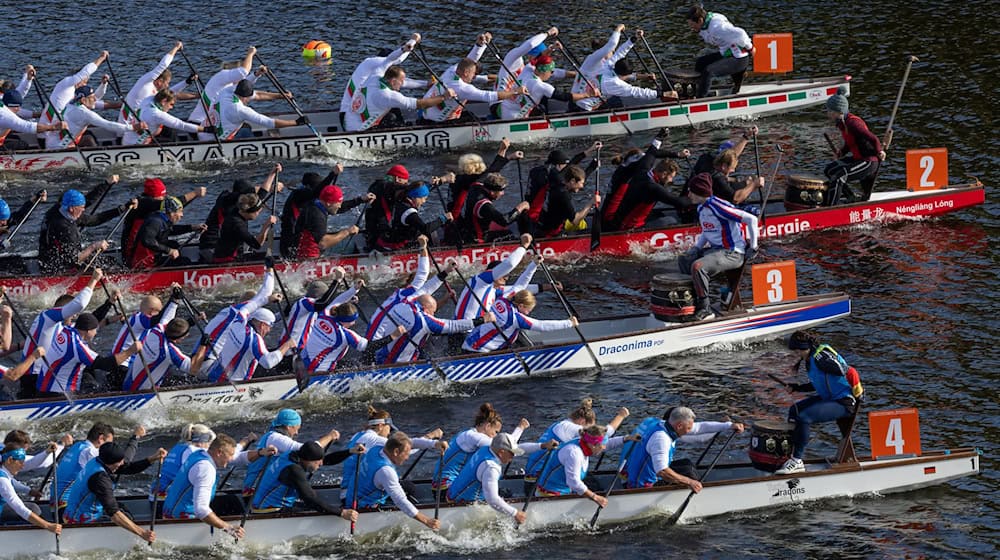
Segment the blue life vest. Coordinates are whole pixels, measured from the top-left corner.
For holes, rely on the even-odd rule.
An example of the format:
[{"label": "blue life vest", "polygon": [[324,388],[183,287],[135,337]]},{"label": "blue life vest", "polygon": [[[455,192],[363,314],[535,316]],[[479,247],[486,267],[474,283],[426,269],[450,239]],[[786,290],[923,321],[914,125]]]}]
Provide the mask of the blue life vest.
[{"label": "blue life vest", "polygon": [[[346,491],[353,483],[356,464],[359,459],[358,455],[352,453],[343,463],[343,471],[340,485],[341,489],[341,499],[345,501],[351,499],[351,495]],[[355,434],[351,439],[347,447],[349,449],[353,449],[364,435],[367,430]]]},{"label": "blue life vest", "polygon": [[[479,448],[461,470],[448,489],[448,499],[453,501],[472,502],[482,499],[482,482],[477,476],[479,467],[485,462],[490,461],[500,464],[500,460],[488,445]],[[501,479],[503,478],[501,468]]]},{"label": "blue life vest", "polygon": [[[163,508],[163,517],[176,519],[185,518],[190,518],[194,516],[194,505],[193,486],[189,479],[189,473],[196,464],[202,461],[208,461],[214,466],[214,462],[205,448],[199,448],[191,453],[182,466],[175,479],[169,486]],[[217,478],[212,485],[210,499],[215,497]]]},{"label": "blue life vest", "polygon": [[[459,436],[466,432],[460,432],[450,440],[449,445],[442,458],[442,469],[440,479],[444,486],[447,487],[461,471],[471,456],[473,456],[479,448],[470,452],[465,451],[457,442]],[[474,431],[475,427],[471,429],[466,431]]]},{"label": "blue life vest", "polygon": [[[538,477],[538,488],[550,494],[565,495],[571,494],[572,492],[567,483],[565,469],[559,460],[557,455],[554,459],[550,460],[548,464]],[[552,453],[558,453],[565,449],[572,446],[580,447],[580,438],[576,438],[562,445]],[[584,464],[578,477],[582,480],[586,477],[589,467],[589,458],[585,458]]]},{"label": "blue life vest", "polygon": [[271,460],[262,477],[252,502],[252,507],[257,509],[289,507],[293,506],[298,497],[297,490],[290,486],[284,484],[279,481],[279,475],[288,466],[294,464],[290,457],[292,452],[287,452],[278,456],[275,460]]},{"label": "blue life vest", "polygon": [[373,507],[384,504],[388,497],[388,493],[376,487],[374,481],[375,474],[383,467],[390,466],[395,470],[395,466],[382,452],[385,446],[376,446],[365,453],[362,459],[358,479],[351,481],[346,498],[349,508],[352,504],[356,486],[358,504],[358,508]]},{"label": "blue life vest", "polygon": [[191,445],[187,442],[182,442],[177,444],[172,448],[163,461],[158,485],[156,487],[156,491],[161,498],[165,496],[167,490],[177,475],[182,466],[182,457]]},{"label": "blue life vest", "polygon": [[817,393],[825,401],[836,401],[846,397],[852,397],[852,389],[845,375],[831,375],[824,372],[817,367],[814,359],[825,350],[829,350],[833,354],[845,373],[848,369],[848,363],[829,345],[824,344],[817,347],[815,351],[809,356],[807,363],[807,374]]},{"label": "blue life vest", "polygon": [[50,485],[50,501],[55,503],[58,494],[60,505],[65,505],[69,491],[77,476],[84,469],[79,463],[80,453],[88,446],[94,446],[88,439],[76,442],[67,449],[56,468],[55,475],[57,484]]},{"label": "blue life vest", "polygon": [[[531,478],[537,477],[542,468],[546,451],[545,449],[540,449],[529,454],[527,458],[525,470],[525,478]],[[537,443],[545,443],[556,439],[560,444],[564,443],[555,435],[555,427],[563,421],[557,421],[549,426],[539,439]]]},{"label": "blue life vest", "polygon": [[655,483],[658,478],[657,472],[653,468],[646,444],[654,434],[661,431],[666,432],[671,439],[668,460],[668,464],[672,461],[678,437],[672,428],[666,425],[665,421],[659,418],[651,417],[643,420],[633,433],[641,436],[641,441],[633,443],[627,457],[623,457],[622,461],[627,460],[626,468],[627,480],[627,486],[630,488],[650,486]]},{"label": "blue life vest", "polygon": [[64,513],[65,522],[78,524],[95,523],[104,513],[103,506],[94,494],[88,487],[88,482],[91,477],[105,470],[105,466],[97,457],[89,461],[77,476],[72,485],[66,498],[66,507]]},{"label": "blue life vest", "polygon": [[[248,495],[252,494],[254,490],[253,485],[264,465],[265,460],[259,456],[257,460],[249,463],[246,470],[243,486],[243,494]],[[277,431],[272,429],[264,434],[257,443],[256,448],[258,452],[262,451],[268,444],[270,436]]]},{"label": "blue life vest", "polygon": [[[13,481],[13,477],[4,469],[0,468],[0,478],[5,478],[9,479]],[[7,502],[0,495],[0,511],[2,511],[5,506]]]}]

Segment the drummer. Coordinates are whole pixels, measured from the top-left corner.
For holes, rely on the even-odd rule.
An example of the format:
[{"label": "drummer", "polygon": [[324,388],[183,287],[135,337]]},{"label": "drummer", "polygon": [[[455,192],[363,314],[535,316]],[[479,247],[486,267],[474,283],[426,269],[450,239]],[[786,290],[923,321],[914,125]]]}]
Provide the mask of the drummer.
[{"label": "drummer", "polygon": [[[870,131],[865,122],[856,115],[849,113],[849,104],[846,95],[846,86],[841,86],[837,93],[827,100],[826,109],[829,120],[836,126],[841,133],[844,144],[836,153],[837,160],[827,165],[824,171],[830,182],[831,190],[824,198],[824,206],[831,206],[838,203],[842,193],[848,203],[858,200],[869,200],[880,163],[885,160],[886,154],[878,137]],[[846,184],[853,181],[860,182],[864,191],[860,196],[853,192]]]},{"label": "drummer", "polygon": [[696,493],[702,489],[702,483],[695,479],[697,467],[688,459],[673,460],[678,441],[691,442],[706,441],[721,432],[732,429],[738,433],[745,431],[743,423],[723,422],[695,422],[695,413],[689,407],[670,407],[661,419],[651,417],[644,420],[633,433],[642,439],[623,455],[622,460],[626,462],[627,488],[649,487],[658,484],[661,480],[667,483],[677,483],[687,486]]},{"label": "drummer", "polygon": [[794,424],[792,457],[774,474],[789,474],[805,471],[804,452],[810,438],[810,429],[812,424],[832,421],[855,414],[864,390],[858,372],[852,367],[829,344],[821,344],[816,333],[809,331],[797,331],[789,337],[788,349],[800,351],[800,360],[791,368],[796,371],[804,361],[809,382],[801,384],[785,384],[789,392],[803,392],[814,390],[816,394],[794,403],[788,413],[788,421]]}]

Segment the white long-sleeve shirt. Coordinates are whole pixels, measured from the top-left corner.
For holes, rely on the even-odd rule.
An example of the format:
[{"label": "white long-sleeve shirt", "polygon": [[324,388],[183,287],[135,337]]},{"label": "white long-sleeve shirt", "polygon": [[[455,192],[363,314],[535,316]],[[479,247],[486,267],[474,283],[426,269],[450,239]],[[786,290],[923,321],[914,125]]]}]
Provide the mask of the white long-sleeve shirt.
[{"label": "white long-sleeve shirt", "polygon": [[[747,248],[756,249],[758,245],[758,218],[754,215],[738,208],[734,205],[722,199],[713,196],[697,207],[701,232],[696,238],[694,246],[700,248],[707,245],[711,248],[732,250],[743,254]],[[744,240],[744,230],[746,235]]]},{"label": "white long-sleeve shirt", "polygon": [[534,71],[534,66],[527,64],[520,73],[521,82],[527,90],[527,95],[523,94],[501,101],[501,118],[505,120],[524,118],[547,97],[551,97],[555,92],[555,87],[539,78]]},{"label": "white long-sleeve shirt", "polygon": [[27,521],[32,513],[24,504],[14,487],[14,478],[4,467],[0,467],[3,473],[0,477],[0,498],[4,500],[5,507],[9,507],[13,511],[20,517]]},{"label": "white long-sleeve shirt", "polygon": [[[394,467],[390,466],[385,466],[377,470],[373,478],[373,482],[375,487],[386,492],[395,504],[402,512],[411,517],[415,517],[418,512],[417,508],[407,497],[405,492],[402,487],[397,473]],[[379,453],[388,460],[383,450]]]},{"label": "white long-sleeve shirt", "polygon": [[[355,443],[363,445],[367,451],[379,446],[384,446],[388,438],[378,435],[372,428],[364,431]],[[411,438],[411,456],[415,454],[420,450],[433,448],[436,444],[436,440],[420,437]],[[346,499],[347,495],[347,491],[346,487],[342,486],[340,495],[341,499]],[[353,460],[360,460],[360,456],[355,455]],[[357,434],[350,439],[352,440]]]},{"label": "white long-sleeve shirt", "polygon": [[490,309],[495,297],[495,292],[493,285],[496,278],[507,276],[522,260],[526,252],[525,247],[518,247],[498,265],[491,270],[485,271],[469,279],[469,286],[464,289],[459,297],[455,313],[456,319],[471,319],[483,315],[483,308]]},{"label": "white long-sleeve shirt", "polygon": [[408,302],[403,304],[394,306],[389,312],[395,323],[406,328],[406,333],[378,352],[377,357],[377,363],[404,363],[414,361],[420,356],[420,349],[431,334],[450,334],[471,331],[475,326],[472,319],[460,319],[454,320],[440,319],[425,312],[417,302]]},{"label": "white long-sleeve shirt", "polygon": [[521,329],[545,332],[571,328],[573,324],[569,319],[563,320],[544,320],[534,319],[522,313],[516,309],[511,301],[503,298],[498,298],[493,303],[492,310],[496,318],[495,323],[485,323],[475,328],[467,337],[463,345],[464,350],[475,352],[488,352],[507,347],[507,341],[515,341]]},{"label": "white long-sleeve shirt", "polygon": [[37,134],[37,123],[29,120],[23,119],[12,111],[6,106],[0,106],[0,132],[8,129],[16,132]]},{"label": "white long-sleeve shirt", "polygon": [[[441,81],[428,89],[424,96],[426,98],[447,94],[445,88],[450,88],[456,93],[457,99],[447,98],[441,104],[424,109],[423,117],[429,121],[439,122],[459,118],[463,112],[463,108],[460,102],[484,102],[492,104],[498,101],[498,91],[481,90],[474,85],[463,80],[457,75],[457,63],[447,68],[441,75]],[[486,48],[486,45],[474,45],[467,58],[478,62]]]},{"label": "white long-sleeve shirt", "polygon": [[412,301],[424,293],[423,289],[428,280],[430,273],[430,261],[428,257],[422,255],[418,257],[417,266],[413,279],[410,284],[403,288],[396,290],[380,304],[371,318],[371,324],[366,334],[368,340],[375,340],[385,336],[396,327],[387,316],[388,311],[398,304]]},{"label": "white long-sleeve shirt", "polygon": [[212,513],[210,505],[212,497],[212,489],[217,477],[217,469],[213,460],[201,460],[191,467],[188,473],[188,479],[192,486],[193,490],[193,497],[194,513],[195,517],[202,520]]},{"label": "white long-sleeve shirt", "polygon": [[[85,286],[74,298],[71,302],[60,308],[52,308],[42,312],[34,320],[29,329],[30,337],[26,342],[22,351],[22,359],[26,359],[36,348],[35,342],[49,353],[51,347],[54,333],[64,320],[80,313],[88,306],[94,292],[89,286]],[[48,367],[42,359],[36,361],[27,375],[40,375]]]},{"label": "white long-sleeve shirt", "polygon": [[[584,495],[588,489],[579,475],[584,467],[589,463],[589,458],[583,454],[581,447],[574,445],[560,447],[557,453],[557,457],[560,463],[564,468],[566,484],[574,494]],[[606,450],[613,450],[622,447],[624,442],[624,436],[613,437],[608,436]]]},{"label": "white long-sleeve shirt", "polygon": [[[604,90],[603,81],[608,73],[614,76],[613,67],[616,62],[627,55],[632,46],[631,40],[627,40],[622,46],[615,50],[620,38],[620,32],[614,31],[610,36],[608,41],[603,46],[586,57],[580,66],[580,73],[575,77],[571,93],[586,93],[588,89],[587,79],[600,89],[605,98],[610,97]],[[591,97],[575,102],[579,107],[589,111],[597,107],[601,102],[601,97]]]},{"label": "white long-sleeve shirt", "polygon": [[64,119],[68,127],[67,133],[63,135],[60,142],[56,144],[46,143],[46,149],[52,150],[72,147],[74,143],[79,141],[86,131],[88,127],[92,126],[112,131],[118,134],[124,134],[131,130],[130,126],[121,123],[109,121],[87,107],[79,103],[72,103],[65,108]]},{"label": "white long-sleeve shirt", "polygon": [[[221,70],[215,74],[205,83],[203,92],[207,103],[210,106],[218,100],[219,93],[227,86],[237,84],[239,81],[248,77],[249,73],[243,66],[234,68]],[[189,116],[187,120],[193,123],[204,123],[206,116],[202,103],[199,101]]]},{"label": "white long-sleeve shirt", "polygon": [[742,58],[748,56],[753,46],[750,38],[746,31],[733,25],[726,16],[718,13],[707,13],[705,24],[699,32],[699,36],[709,45],[717,48],[722,56],[731,56],[735,58]]},{"label": "white long-sleeve shirt", "polygon": [[[666,431],[661,430],[654,433],[644,444],[650,457],[650,462],[654,472],[658,473],[669,466],[672,441],[669,435]],[[695,422],[690,432],[678,439],[686,442],[699,442],[706,441],[717,433],[731,428],[732,422]]]},{"label": "white long-sleeve shirt", "polygon": [[[370,57],[365,59],[355,68],[345,88],[339,111],[346,114],[351,112],[352,100],[357,90],[372,76],[382,76],[390,66],[401,64],[409,55],[410,51],[405,51],[401,46],[386,57]],[[414,44],[412,40],[406,44]]]},{"label": "white long-sleeve shirt", "polygon": [[[178,306],[176,302],[170,301],[162,311],[159,322],[150,329],[137,333],[143,344],[141,352],[143,358],[136,358],[130,362],[123,390],[133,390],[146,389],[151,387],[150,383],[158,386],[173,366],[186,373],[190,373],[191,365],[191,358],[182,353],[175,343],[167,339],[165,335],[166,325],[174,318]],[[147,364],[150,371],[144,371]]]},{"label": "white long-sleeve shirt", "polygon": [[296,301],[288,314],[288,329],[281,335],[280,345],[289,339],[296,341],[296,347],[300,349],[305,347],[308,342],[308,337],[317,316],[320,312],[330,315],[335,308],[351,300],[356,293],[356,286],[344,291],[331,301],[325,310],[316,310],[314,298],[303,297]]},{"label": "white long-sleeve shirt", "polygon": [[[40,119],[41,124],[52,124],[61,119],[64,109],[75,97],[76,84],[90,77],[97,69],[97,65],[91,62],[86,65],[78,72],[59,81],[50,92],[49,101],[51,105],[46,106]],[[43,133],[47,145],[59,143],[59,133],[55,131]],[[55,117],[58,113],[59,118]]]},{"label": "white long-sleeve shirt", "polygon": [[[221,335],[229,324],[241,317],[245,320],[257,310],[267,304],[273,292],[275,283],[273,275],[269,271],[265,276],[261,287],[252,299],[220,310],[205,327],[205,331],[213,341],[213,345],[206,353],[205,360],[200,370],[202,372],[207,372],[211,367],[222,351]],[[199,342],[196,342],[192,352],[196,351]]]},{"label": "white long-sleeve shirt", "polygon": [[122,145],[148,144],[152,142],[151,135],[156,135],[165,127],[190,133],[197,132],[198,126],[184,121],[163,110],[155,100],[155,96],[150,96],[142,101],[138,110],[141,121],[147,124],[148,130],[140,134],[129,128],[123,136]]},{"label": "white long-sleeve shirt", "polygon": [[274,368],[281,360],[284,354],[278,350],[269,351],[263,338],[251,325],[249,321],[234,320],[221,335],[222,350],[218,359],[208,373],[209,381],[218,382],[228,379],[234,381],[242,381],[252,378],[258,364],[267,369]]},{"label": "white long-sleeve shirt", "polygon": [[[135,83],[126,95],[125,99],[125,103],[134,110],[140,110],[139,108],[146,99],[156,94],[157,92],[153,82],[169,67],[173,60],[174,56],[168,52],[163,56],[155,67],[150,71],[142,75]],[[186,83],[183,79],[169,88],[176,94],[186,88]],[[126,118],[127,110],[124,105],[119,113],[119,122],[126,123],[132,122]]]},{"label": "white long-sleeve shirt", "polygon": [[228,85],[219,92],[215,105],[218,106],[220,134],[221,139],[231,139],[245,123],[269,129],[275,128],[275,119],[261,114],[248,106],[235,94],[236,85]]},{"label": "white long-sleeve shirt", "polygon": [[57,442],[54,454],[47,451],[42,452],[35,455],[28,455],[20,472],[19,475],[26,473],[30,471],[49,467],[52,464],[54,456],[58,456],[62,451],[64,446]]},{"label": "white long-sleeve shirt", "polygon": [[378,124],[385,115],[392,109],[397,108],[413,112],[417,107],[417,99],[403,94],[391,88],[381,75],[373,75],[356,91],[351,103],[349,111],[345,113],[345,126],[348,131],[359,131],[366,130]]},{"label": "white long-sleeve shirt", "polygon": [[[547,33],[540,33],[531,37],[527,40],[507,53],[503,58],[504,64],[498,72],[497,79],[495,86],[495,91],[508,90],[516,84],[515,78],[520,74],[525,66],[523,58],[526,55],[533,49],[544,42],[548,37]],[[507,71],[508,69],[515,74],[512,77]]]}]

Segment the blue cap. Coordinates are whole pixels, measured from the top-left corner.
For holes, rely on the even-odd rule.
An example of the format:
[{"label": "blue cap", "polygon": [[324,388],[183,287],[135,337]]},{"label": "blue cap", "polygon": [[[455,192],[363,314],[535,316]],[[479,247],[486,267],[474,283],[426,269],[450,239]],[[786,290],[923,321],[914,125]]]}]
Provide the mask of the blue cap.
[{"label": "blue cap", "polygon": [[407,191],[407,196],[410,198],[424,198],[429,196],[429,187],[425,184],[420,184],[420,185],[411,189]]},{"label": "blue cap", "polygon": [[0,198],[0,220],[9,220],[11,216],[11,212],[8,203],[4,200]]},{"label": "blue cap", "polygon": [[301,417],[299,413],[292,409],[286,409],[279,410],[279,412],[271,424],[271,428],[282,426],[297,426],[301,425]]},{"label": "blue cap", "polygon": [[3,94],[3,98],[2,100],[4,105],[20,107],[23,103],[23,96],[18,91],[14,90],[9,90]]},{"label": "blue cap", "polygon": [[15,448],[3,453],[2,456],[3,461],[10,459],[12,459],[20,461],[24,461],[26,458],[26,451],[22,448]]},{"label": "blue cap", "polygon": [[86,206],[86,200],[83,194],[77,190],[71,189],[62,195],[61,204],[62,208],[68,208],[82,206]]},{"label": "blue cap", "polygon": [[528,56],[533,58],[543,53],[548,47],[543,42],[528,52]]},{"label": "blue cap", "polygon": [[77,88],[76,87],[74,99],[78,100],[87,97],[93,94],[94,92],[93,88],[88,85],[84,85]]},{"label": "blue cap", "polygon": [[721,153],[726,150],[735,148],[735,144],[732,140],[727,140],[720,144],[718,149],[718,153]]}]

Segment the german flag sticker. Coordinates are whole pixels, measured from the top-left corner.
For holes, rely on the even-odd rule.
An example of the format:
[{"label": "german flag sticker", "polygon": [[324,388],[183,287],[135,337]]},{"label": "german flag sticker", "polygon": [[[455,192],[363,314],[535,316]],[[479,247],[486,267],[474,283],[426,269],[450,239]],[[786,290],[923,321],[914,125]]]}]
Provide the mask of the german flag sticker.
[{"label": "german flag sticker", "polygon": [[932,466],[930,467],[925,467],[924,470],[924,474],[926,475],[935,474],[936,472],[936,467]]}]

